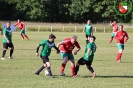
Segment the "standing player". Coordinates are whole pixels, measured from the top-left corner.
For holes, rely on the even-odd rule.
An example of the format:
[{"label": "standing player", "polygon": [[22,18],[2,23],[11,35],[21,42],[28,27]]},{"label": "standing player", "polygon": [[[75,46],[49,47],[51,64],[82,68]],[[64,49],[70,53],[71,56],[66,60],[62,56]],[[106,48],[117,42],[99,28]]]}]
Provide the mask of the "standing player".
[{"label": "standing player", "polygon": [[72,38],[67,38],[63,40],[63,41],[58,43],[57,45],[58,49],[60,46],[61,55],[63,59],[63,62],[60,69],[60,76],[64,76],[65,75],[64,72],[65,67],[68,60],[70,60],[71,66],[71,72],[72,76],[75,76],[74,69],[75,71],[75,66],[74,57],[72,53],[72,51],[75,47],[76,45],[77,49],[74,53],[75,56],[80,49],[80,46],[78,42],[77,41],[77,36],[73,35],[75,36],[72,36]]},{"label": "standing player", "polygon": [[4,58],[7,50],[9,46],[11,49],[10,50],[10,54],[9,58],[12,59],[13,59],[12,55],[14,50],[14,47],[12,41],[12,32],[11,27],[10,29],[11,24],[12,23],[8,22],[7,21],[6,26],[3,31],[3,46],[4,50],[3,48],[2,58],[0,59],[5,60],[5,58]]},{"label": "standing player", "polygon": [[[117,45],[119,50],[117,56],[116,60],[117,62],[121,62],[121,58],[124,48],[124,42],[128,42],[127,41],[129,38],[127,32],[123,30],[123,25],[120,25],[119,27],[119,31],[117,32],[115,38],[116,36]],[[125,38],[126,38],[126,39],[125,40]]]},{"label": "standing player", "polygon": [[41,67],[35,74],[39,75],[40,72],[46,67],[47,67],[47,71],[48,71],[50,77],[53,78],[55,77],[53,76],[51,71],[50,64],[48,56],[50,55],[52,47],[54,47],[57,51],[58,54],[60,51],[55,45],[54,41],[56,37],[52,34],[51,35],[50,33],[49,38],[48,40],[44,40],[40,43],[39,44],[37,47],[36,52],[36,56],[39,56],[39,53],[38,53],[40,46],[42,46],[42,50],[40,54],[40,56],[44,64],[43,63],[43,67],[42,65]]},{"label": "standing player", "polygon": [[113,32],[109,42],[110,44],[113,40],[113,38],[115,38],[116,33],[118,30],[118,26],[115,20],[112,24],[111,22],[111,26],[113,27]]},{"label": "standing player", "polygon": [[77,75],[79,68],[80,65],[85,65],[85,63],[89,71],[90,70],[91,71],[93,79],[95,77],[95,73],[92,67],[91,66],[91,65],[93,61],[94,56],[94,52],[95,52],[97,47],[96,46],[94,42],[96,38],[94,37],[96,36],[90,36],[90,40],[89,38],[90,42],[90,43],[87,44],[84,54],[84,56],[77,61],[75,69],[75,75]]},{"label": "standing player", "polygon": [[86,25],[84,26],[83,33],[85,32],[86,36],[86,45],[89,41],[89,37],[93,35],[93,32],[91,22],[92,21],[88,20]]},{"label": "standing player", "polygon": [[21,31],[20,30],[20,34],[22,38],[22,40],[24,40],[24,36],[28,41],[30,39],[28,37],[25,33],[25,24],[24,23],[19,20],[21,19],[18,19],[18,22],[13,26],[18,26],[19,27]]}]

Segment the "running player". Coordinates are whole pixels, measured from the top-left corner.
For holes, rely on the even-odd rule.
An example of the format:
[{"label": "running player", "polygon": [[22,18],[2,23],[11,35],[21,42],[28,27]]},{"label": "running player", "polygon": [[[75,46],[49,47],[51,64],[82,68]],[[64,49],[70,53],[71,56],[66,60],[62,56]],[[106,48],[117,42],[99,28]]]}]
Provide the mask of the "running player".
[{"label": "running player", "polygon": [[123,25],[120,25],[119,27],[119,31],[117,32],[115,37],[116,37],[117,44],[118,48],[118,52],[116,60],[117,62],[121,62],[121,58],[124,48],[124,42],[128,42],[127,41],[129,38],[127,32],[123,30]]},{"label": "running player", "polygon": [[92,21],[88,20],[86,25],[84,26],[83,33],[85,32],[86,38],[86,44],[90,43],[89,42],[89,37],[93,35],[93,32],[91,22]]},{"label": "running player", "polygon": [[60,51],[55,45],[54,41],[56,37],[52,34],[51,35],[50,33],[49,38],[48,40],[44,40],[40,43],[39,44],[37,47],[36,52],[36,56],[39,56],[39,53],[38,53],[40,46],[42,46],[42,50],[40,54],[40,56],[44,64],[43,63],[43,67],[42,65],[41,67],[35,74],[39,75],[40,72],[46,67],[47,67],[47,71],[48,71],[50,77],[53,78],[55,77],[53,76],[51,71],[50,64],[48,56],[50,55],[52,47],[53,47],[57,50],[57,54],[61,52]]},{"label": "running player", "polygon": [[3,48],[2,58],[0,59],[5,60],[5,58],[4,58],[7,50],[9,46],[11,49],[10,50],[10,54],[9,58],[12,59],[13,59],[12,55],[14,50],[14,46],[12,42],[12,32],[11,27],[10,29],[11,24],[12,23],[8,22],[7,21],[6,26],[3,31],[3,46],[4,50]]},{"label": "running player", "polygon": [[109,42],[110,44],[113,40],[113,38],[115,38],[116,33],[118,30],[118,26],[115,20],[112,24],[111,22],[111,26],[113,27],[113,32]]},{"label": "running player", "polygon": [[22,38],[22,40],[24,40],[24,36],[28,41],[30,39],[28,37],[25,33],[25,24],[24,23],[19,20],[21,19],[18,19],[18,22],[13,26],[18,26],[19,27],[21,31],[20,30],[20,34]]},{"label": "running player", "polygon": [[91,71],[93,79],[95,77],[95,73],[92,67],[91,66],[91,65],[93,61],[94,56],[94,52],[95,52],[97,47],[96,46],[94,42],[96,38],[94,37],[96,36],[90,36],[90,37],[89,41],[90,39],[90,43],[87,44],[84,54],[84,56],[79,59],[76,64],[75,71],[75,75],[77,75],[79,68],[80,65],[85,65],[85,63],[89,71],[90,70]]},{"label": "running player", "polygon": [[63,41],[58,43],[57,45],[58,49],[60,46],[61,55],[63,59],[63,62],[60,69],[60,76],[64,76],[65,75],[64,72],[65,67],[68,60],[70,60],[71,66],[71,72],[72,76],[75,76],[74,70],[75,68],[74,55],[73,57],[72,51],[75,47],[76,45],[77,49],[74,53],[75,56],[80,49],[80,46],[77,40],[77,36],[73,35],[75,36],[72,36],[72,38],[67,38],[63,40]]}]

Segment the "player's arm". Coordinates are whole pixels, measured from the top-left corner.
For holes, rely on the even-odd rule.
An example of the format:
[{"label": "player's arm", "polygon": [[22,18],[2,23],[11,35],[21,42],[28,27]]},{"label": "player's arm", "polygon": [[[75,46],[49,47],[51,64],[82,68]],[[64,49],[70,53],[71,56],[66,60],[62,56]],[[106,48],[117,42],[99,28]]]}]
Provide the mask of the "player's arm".
[{"label": "player's arm", "polygon": [[81,48],[79,44],[78,43],[77,41],[76,46],[77,48],[75,52],[74,51],[74,55],[78,54],[76,53],[79,52]]},{"label": "player's arm", "polygon": [[54,48],[56,49],[58,55],[59,52],[60,53],[59,47],[58,49],[54,44]]},{"label": "player's arm", "polygon": [[4,38],[6,39],[7,43],[11,43],[10,42],[5,34],[3,34]]},{"label": "player's arm", "polygon": [[36,50],[36,56],[39,56],[39,49],[41,45],[42,44],[38,44]]},{"label": "player's arm", "polygon": [[17,26],[18,25],[18,21],[17,23],[13,26]]},{"label": "player's arm", "polygon": [[128,34],[126,32],[126,37],[125,41],[126,43],[129,38]]},{"label": "player's arm", "polygon": [[57,45],[58,50],[61,44],[62,46],[64,43],[64,41],[61,41],[63,42],[59,42]]},{"label": "player's arm", "polygon": [[84,25],[83,34],[85,33],[85,27]]},{"label": "player's arm", "polygon": [[87,51],[86,56],[88,58],[91,51],[90,47]]},{"label": "player's arm", "polygon": [[6,40],[8,44],[9,42],[10,44],[10,42],[7,37],[6,34],[6,30],[4,28],[3,35]]},{"label": "player's arm", "polygon": [[111,25],[112,27],[114,24],[114,22],[112,22]]}]

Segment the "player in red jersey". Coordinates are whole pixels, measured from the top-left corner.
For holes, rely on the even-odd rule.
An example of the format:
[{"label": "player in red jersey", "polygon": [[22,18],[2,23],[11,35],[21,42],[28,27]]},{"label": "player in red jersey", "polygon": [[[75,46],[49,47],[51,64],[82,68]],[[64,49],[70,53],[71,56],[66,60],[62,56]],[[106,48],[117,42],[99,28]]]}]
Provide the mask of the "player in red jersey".
[{"label": "player in red jersey", "polygon": [[22,40],[24,40],[24,36],[28,41],[30,39],[28,37],[25,33],[25,24],[24,23],[19,20],[21,19],[18,19],[18,22],[13,26],[18,26],[19,27],[21,31],[20,30],[20,34],[22,38]]},{"label": "player in red jersey", "polygon": [[118,30],[118,26],[115,20],[112,24],[111,22],[111,26],[113,27],[113,31],[111,32],[113,32],[109,42],[110,44],[113,40],[113,38],[115,38],[116,33]]},{"label": "player in red jersey", "polygon": [[117,62],[121,62],[121,58],[124,48],[124,42],[128,42],[127,41],[129,38],[127,32],[123,30],[123,25],[120,25],[119,27],[119,31],[117,32],[115,38],[116,36],[116,40],[119,51],[118,52],[116,60]]},{"label": "player in red jersey", "polygon": [[72,76],[75,76],[75,71],[74,73],[75,68],[74,55],[73,57],[72,51],[75,47],[76,45],[77,49],[74,53],[75,56],[80,49],[81,49],[79,44],[77,40],[77,36],[73,35],[75,36],[72,36],[72,38],[67,38],[63,40],[63,41],[58,43],[57,45],[58,49],[60,46],[61,57],[62,55],[63,61],[63,62],[60,69],[60,76],[64,76],[65,75],[64,72],[65,67],[68,60],[70,60],[71,66]]}]

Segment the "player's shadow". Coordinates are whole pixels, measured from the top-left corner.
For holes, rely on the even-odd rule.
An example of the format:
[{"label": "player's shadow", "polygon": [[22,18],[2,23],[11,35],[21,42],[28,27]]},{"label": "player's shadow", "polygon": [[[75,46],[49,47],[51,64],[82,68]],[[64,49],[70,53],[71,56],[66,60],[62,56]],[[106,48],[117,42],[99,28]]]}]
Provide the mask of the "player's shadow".
[{"label": "player's shadow", "polygon": [[[97,76],[94,78],[133,78],[133,76],[129,76],[125,75],[126,76]],[[88,78],[93,76],[82,76],[83,78]],[[81,76],[80,76],[80,77],[81,77]]]}]

